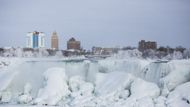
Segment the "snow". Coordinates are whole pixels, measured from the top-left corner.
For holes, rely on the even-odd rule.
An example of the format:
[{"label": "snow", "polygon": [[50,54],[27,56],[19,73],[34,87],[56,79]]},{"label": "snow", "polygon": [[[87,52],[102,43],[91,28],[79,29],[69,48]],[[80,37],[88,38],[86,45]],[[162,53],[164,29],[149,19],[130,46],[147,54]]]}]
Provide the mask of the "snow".
[{"label": "snow", "polygon": [[120,51],[118,53],[113,56],[113,58],[121,59],[125,58],[129,59],[134,58],[142,58],[142,53],[137,49],[132,50]]},{"label": "snow", "polygon": [[34,101],[33,104],[42,104],[55,105],[63,98],[61,97],[65,97],[70,94],[69,93],[68,86],[66,80],[67,82],[67,77],[65,73],[65,69],[61,68],[50,68],[43,74],[44,76],[45,84],[44,88],[40,89],[37,97]]},{"label": "snow", "polygon": [[176,87],[169,95],[167,101],[167,105],[170,107],[189,107],[190,105],[190,82],[186,82],[188,83],[185,83]]},{"label": "snow", "polygon": [[0,93],[1,99],[2,104],[3,103],[7,103],[10,102],[12,95],[12,93],[11,92],[7,90],[8,91],[3,91]]},{"label": "snow", "polygon": [[131,85],[131,96],[130,96],[131,98],[140,99],[144,97],[157,98],[160,94],[160,90],[158,86],[154,83],[148,82],[138,78],[136,79],[135,79],[133,83]]},{"label": "snow", "polygon": [[[168,62],[159,62],[155,60],[149,60],[143,59],[138,54],[122,52],[119,56],[116,56],[94,62],[88,60],[84,61],[79,61],[72,58],[61,60],[61,58],[0,58],[0,107],[19,107],[30,106],[34,107],[36,106],[40,107],[45,105],[50,106],[81,107],[89,106],[98,107],[186,107],[190,106],[189,102],[190,98],[189,92],[190,88],[190,60],[172,60]],[[128,54],[133,58],[124,57]]]},{"label": "snow", "polygon": [[72,92],[78,91],[80,87],[84,82],[84,78],[83,80],[81,76],[74,76],[70,78],[69,81],[69,87]]},{"label": "snow", "polygon": [[165,104],[166,100],[166,97],[162,96],[160,96],[154,100],[155,102],[155,107],[166,107],[166,102]]},{"label": "snow", "polygon": [[[132,82],[134,77],[133,76],[129,74],[127,75],[126,73],[122,72],[110,72],[112,73],[107,73],[109,74],[105,75],[101,82],[97,82],[100,84],[96,84],[96,86],[95,93],[99,95],[106,95],[113,92],[117,90],[122,90],[120,89],[128,88],[131,83]],[[99,79],[98,77],[97,79]]]},{"label": "snow", "polygon": [[18,103],[22,104],[26,104],[32,101],[32,99],[33,99],[31,95],[32,87],[29,83],[27,83],[24,88],[24,92],[18,97]]},{"label": "snow", "polygon": [[89,82],[85,82],[83,78],[79,76],[74,76],[70,78],[69,81],[69,85],[71,92],[71,98],[73,99],[71,103],[72,106],[82,105],[86,103],[84,102],[86,102],[93,98],[93,94],[92,96],[94,90],[94,86],[93,84]]},{"label": "snow", "polygon": [[172,67],[174,68],[172,68],[170,73],[166,76],[164,78],[160,79],[160,84],[162,85],[166,85],[167,89],[170,91],[172,90],[177,86],[190,80],[190,61],[182,60],[174,60],[169,63],[174,66]]}]

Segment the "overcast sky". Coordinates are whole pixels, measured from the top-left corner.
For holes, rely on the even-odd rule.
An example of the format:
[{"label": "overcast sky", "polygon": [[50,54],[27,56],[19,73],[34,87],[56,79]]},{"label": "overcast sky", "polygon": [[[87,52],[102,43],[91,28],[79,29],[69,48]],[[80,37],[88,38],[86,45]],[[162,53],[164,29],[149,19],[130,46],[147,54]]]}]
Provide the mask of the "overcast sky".
[{"label": "overcast sky", "polygon": [[50,38],[53,31],[57,31],[60,41],[59,45],[62,49],[66,49],[66,42],[69,38],[74,37],[78,40],[80,40],[83,47],[89,49],[93,46],[113,47],[114,46],[137,46],[139,40],[143,39],[153,41],[157,41],[159,46],[168,46],[174,47],[180,45],[190,49],[190,0],[0,0],[0,47],[5,46],[11,46],[18,47],[16,46],[26,47],[26,36],[27,32],[31,32],[36,30],[41,32],[45,32],[46,36],[46,47],[50,48]]}]

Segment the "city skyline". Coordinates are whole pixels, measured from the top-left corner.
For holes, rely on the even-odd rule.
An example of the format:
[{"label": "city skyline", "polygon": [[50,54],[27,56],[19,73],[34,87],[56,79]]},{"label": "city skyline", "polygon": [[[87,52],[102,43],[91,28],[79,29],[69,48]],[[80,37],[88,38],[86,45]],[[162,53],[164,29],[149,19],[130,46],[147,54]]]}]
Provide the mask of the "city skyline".
[{"label": "city skyline", "polygon": [[190,11],[190,1],[186,0],[167,0],[169,1],[161,0],[154,1],[148,0],[138,0],[134,1],[128,0],[107,0],[103,1],[99,0],[93,1],[85,1],[87,0],[75,1],[57,0],[56,2],[52,0],[36,0],[30,1],[18,0],[14,1],[8,0],[0,0],[0,24],[0,33],[1,37],[0,42],[0,47],[11,46],[25,47],[26,36],[27,32],[32,31],[41,31],[45,32],[46,45],[47,49],[51,47],[51,36],[53,31],[57,32],[59,36],[59,45],[60,49],[66,49],[66,43],[69,38],[73,37],[81,41],[81,46],[85,49],[90,49],[94,46],[110,47],[121,46],[133,46],[137,47],[140,40],[155,41],[158,43],[158,46],[166,46],[175,47],[180,45],[186,48],[190,48],[189,44],[190,38],[190,14],[188,14]]}]

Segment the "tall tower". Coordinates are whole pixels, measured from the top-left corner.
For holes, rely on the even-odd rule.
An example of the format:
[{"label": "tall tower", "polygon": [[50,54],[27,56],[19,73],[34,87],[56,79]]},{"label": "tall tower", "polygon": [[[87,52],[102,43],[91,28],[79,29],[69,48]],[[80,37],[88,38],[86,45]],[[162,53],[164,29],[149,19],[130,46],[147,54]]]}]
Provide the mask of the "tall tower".
[{"label": "tall tower", "polygon": [[41,48],[45,47],[45,34],[43,32],[39,32],[35,31],[33,32],[29,32],[27,35],[27,39],[26,44],[27,42],[26,47],[31,48]]},{"label": "tall tower", "polygon": [[59,42],[58,37],[56,32],[53,32],[51,39],[51,48],[54,49],[58,50],[58,44]]}]

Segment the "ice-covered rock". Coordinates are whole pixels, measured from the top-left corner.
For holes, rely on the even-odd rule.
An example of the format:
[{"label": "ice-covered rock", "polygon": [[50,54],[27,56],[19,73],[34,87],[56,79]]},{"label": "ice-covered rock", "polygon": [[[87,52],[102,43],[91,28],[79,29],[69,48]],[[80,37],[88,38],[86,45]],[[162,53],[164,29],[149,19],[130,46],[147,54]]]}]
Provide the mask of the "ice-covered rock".
[{"label": "ice-covered rock", "polygon": [[31,99],[33,99],[31,95],[32,87],[28,82],[24,87],[24,91],[23,94],[21,94],[18,98],[18,103],[23,104],[27,104],[33,100]]},{"label": "ice-covered rock", "polygon": [[134,78],[135,77],[131,75],[124,72],[113,72],[109,73],[103,77],[102,81],[98,82],[100,84],[96,84],[95,94],[96,93],[98,95],[105,95],[111,93],[115,91],[120,90],[127,88],[129,88],[129,87],[132,82]]},{"label": "ice-covered rock", "polygon": [[36,104],[40,104],[55,105],[64,97],[68,96],[69,94],[69,92],[67,82],[67,77],[65,73],[65,69],[61,68],[49,68],[44,74],[45,84],[44,88],[43,88],[40,90],[39,91],[37,98],[35,99],[33,103]]},{"label": "ice-covered rock", "polygon": [[80,76],[72,76],[69,80],[69,87],[72,92],[78,91],[81,85],[85,82],[84,79]]},{"label": "ice-covered rock", "polygon": [[0,102],[5,103],[6,103],[10,102],[12,97],[12,93],[8,90],[0,92]]},{"label": "ice-covered rock", "polygon": [[94,90],[94,85],[92,83],[88,82],[84,83],[80,86],[80,88],[81,93],[83,96],[87,96],[91,95]]},{"label": "ice-covered rock", "polygon": [[110,107],[155,107],[155,105],[153,99],[149,97],[143,97],[145,98],[141,98],[137,100],[138,99],[132,99],[130,98],[126,100],[122,101],[121,100],[118,104],[117,102],[116,105]]},{"label": "ice-covered rock", "polygon": [[121,99],[125,99],[125,100],[129,97],[130,93],[129,90],[123,90],[119,92],[119,98]]},{"label": "ice-covered rock", "polygon": [[84,81],[84,79],[80,76],[74,76],[70,78],[69,81],[69,89],[71,90],[71,94],[70,95],[72,100],[70,104],[72,106],[77,106],[81,107],[86,106],[90,104],[91,104],[93,103],[89,101],[93,98],[94,85],[92,83]]},{"label": "ice-covered rock", "polygon": [[137,99],[136,107],[154,107],[154,103],[152,99],[153,98],[147,97],[143,98],[142,98],[138,100]]},{"label": "ice-covered rock", "polygon": [[154,100],[155,104],[155,107],[166,107],[166,97],[160,96]]},{"label": "ice-covered rock", "polygon": [[175,88],[174,91],[171,92],[168,97],[167,102],[168,107],[190,107],[190,82],[186,82],[188,83],[185,83]]},{"label": "ice-covered rock", "polygon": [[130,87],[131,93],[131,94],[130,98],[139,99],[144,97],[157,98],[160,94],[160,90],[158,86],[154,83],[148,82],[139,78],[137,78],[137,80],[136,78],[132,84],[131,85],[131,89]]},{"label": "ice-covered rock", "polygon": [[33,98],[32,97],[31,95],[27,94],[22,94],[24,95],[20,95],[18,98],[18,103],[21,104],[27,104],[31,102]]},{"label": "ice-covered rock", "polygon": [[[182,107],[189,106],[189,98],[188,91],[190,88],[185,85],[181,90],[182,84],[190,80],[190,60],[174,60],[164,63],[157,61],[140,59],[132,58],[134,59],[126,58],[110,58],[101,60],[92,63],[88,61],[80,62],[68,62],[70,61],[62,62],[53,62],[59,59],[48,59],[48,63],[46,58],[36,58],[34,62],[29,58],[25,59],[26,63],[22,64],[19,69],[14,69],[18,67],[17,60],[13,61],[11,59],[4,59],[0,61],[6,62],[5,65],[0,68],[0,97],[2,101],[0,103],[17,103],[13,101],[18,101],[18,103],[31,104],[57,105],[62,106],[78,106],[82,107],[86,106],[109,107],[154,107],[175,107],[177,106]],[[53,67],[58,66],[61,68],[51,68],[47,70],[48,67]],[[67,80],[66,73],[70,79]],[[32,85],[25,84],[29,82]],[[162,90],[161,96],[159,91]],[[67,71],[65,73],[64,67]],[[187,94],[182,93],[183,91]],[[18,71],[21,70],[22,72]]]}]

